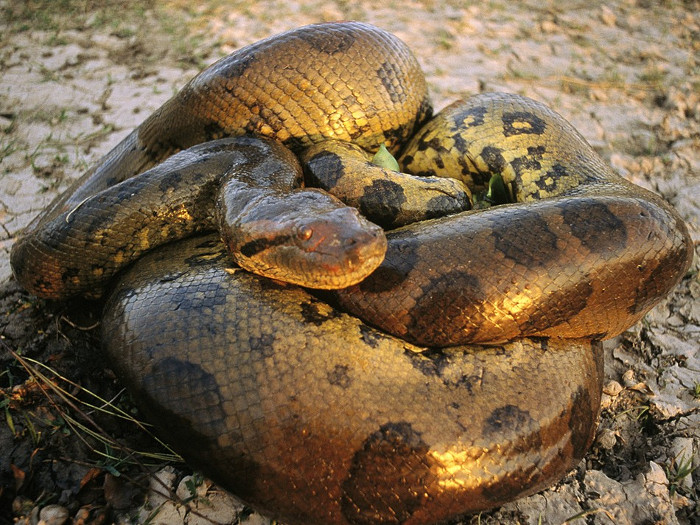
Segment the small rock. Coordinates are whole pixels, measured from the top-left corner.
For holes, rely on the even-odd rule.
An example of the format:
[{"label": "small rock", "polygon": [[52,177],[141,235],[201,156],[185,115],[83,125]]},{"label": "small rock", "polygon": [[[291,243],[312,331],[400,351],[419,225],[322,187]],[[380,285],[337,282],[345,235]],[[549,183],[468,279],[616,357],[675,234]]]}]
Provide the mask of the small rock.
[{"label": "small rock", "polygon": [[558,27],[556,23],[554,21],[550,20],[545,20],[541,22],[540,27],[543,33],[548,34],[556,33],[558,31]]},{"label": "small rock", "polygon": [[264,517],[256,513],[254,513],[244,518],[241,518],[240,521],[241,525],[269,525],[272,523],[270,519]]},{"label": "small rock", "polygon": [[623,389],[622,385],[618,381],[612,380],[604,385],[603,390],[604,393],[613,397],[618,395]]},{"label": "small rock", "polygon": [[48,505],[41,509],[39,515],[41,525],[61,525],[67,521],[69,516],[68,509],[60,505],[54,505]]},{"label": "small rock", "polygon": [[634,386],[638,383],[637,382],[634,371],[635,370],[629,369],[623,374],[622,379],[624,386],[629,388]]},{"label": "small rock", "polygon": [[675,509],[683,509],[690,506],[692,503],[690,499],[684,496],[683,496],[676,492],[672,497],[672,501]]},{"label": "small rock", "polygon": [[653,397],[649,400],[662,419],[670,419],[696,411],[699,403],[691,394],[691,389],[697,381],[697,371],[677,364],[673,364],[662,371],[653,390]]},{"label": "small rock", "polygon": [[662,467],[653,461],[649,461],[650,470],[644,476],[644,484],[650,494],[657,496],[664,496],[668,497],[668,479]]},{"label": "small rock", "polygon": [[693,452],[693,439],[685,437],[676,437],[672,443],[671,448],[674,458],[677,458],[679,460],[685,459],[686,460],[696,457]]},{"label": "small rock", "polygon": [[678,525],[668,491],[667,480],[663,470],[656,464],[650,461],[650,471],[632,480],[621,483],[607,477],[603,472],[594,470],[587,471],[585,475],[585,492],[590,500],[591,509],[601,509],[612,523],[628,525],[643,523],[663,523],[669,525]]},{"label": "small rock", "polygon": [[174,470],[170,467],[165,467],[153,475],[150,479],[148,498],[149,504],[154,508],[170,500],[170,494],[174,487],[174,484],[176,477]]},{"label": "small rock", "polygon": [[141,515],[139,522],[149,522],[161,524],[182,524],[186,523],[187,509],[185,506],[175,504],[171,501],[167,501],[155,508],[155,511],[150,511]]},{"label": "small rock", "polygon": [[12,512],[16,515],[22,515],[26,514],[30,512],[34,505],[33,501],[26,497],[22,496],[18,496],[13,499],[12,504]]},{"label": "small rock", "polygon": [[149,490],[147,500],[139,511],[138,521],[141,522],[151,521],[155,523],[185,523],[185,518],[187,514],[187,507],[176,503],[170,498],[174,490],[174,485],[177,475],[172,467],[165,467],[151,476],[149,484]]},{"label": "small rock", "polygon": [[202,497],[206,496],[210,484],[204,481],[198,483],[195,477],[191,475],[187,475],[181,480],[176,491],[176,495],[182,500],[189,500],[195,497]]},{"label": "small rock", "polygon": [[613,449],[617,442],[617,435],[613,430],[609,429],[603,429],[598,435],[596,441],[599,446],[604,449],[609,450]]},{"label": "small rock", "polygon": [[2,116],[0,116],[0,131],[5,132],[9,130],[13,123],[14,122],[10,119],[6,117]]},{"label": "small rock", "polygon": [[83,525],[87,524],[90,518],[91,506],[84,506],[79,509],[74,516],[73,521],[73,525]]},{"label": "small rock", "polygon": [[[187,505],[193,510],[188,514],[187,525],[210,525],[213,523],[248,523],[241,521],[237,521],[244,508],[242,504],[226,491],[219,490],[215,487],[211,488],[210,482],[207,482],[199,486],[206,486],[210,489],[206,493],[206,497],[200,500],[194,500]],[[267,521],[267,525],[271,522]]]}]

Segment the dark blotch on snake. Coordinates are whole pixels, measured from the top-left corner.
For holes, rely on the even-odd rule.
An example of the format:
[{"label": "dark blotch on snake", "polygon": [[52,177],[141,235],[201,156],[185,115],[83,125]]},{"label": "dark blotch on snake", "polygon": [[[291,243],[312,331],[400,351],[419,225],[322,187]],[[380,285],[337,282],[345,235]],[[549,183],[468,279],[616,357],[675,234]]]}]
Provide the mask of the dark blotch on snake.
[{"label": "dark blotch on snake", "polygon": [[279,235],[271,238],[261,238],[247,243],[240,247],[240,253],[247,257],[251,257],[268,249],[277,246],[286,245],[291,236],[287,235]]},{"label": "dark blotch on snake", "polygon": [[[454,270],[435,277],[423,287],[424,293],[416,299],[416,304],[410,316],[410,321],[406,328],[408,338],[414,341],[420,341],[433,340],[435,345],[439,345],[468,328],[472,331],[481,320],[480,313],[474,306],[485,293],[478,277],[459,270]],[[441,325],[432,322],[427,312],[440,311],[446,316],[455,320],[453,323]]]},{"label": "dark blotch on snake", "polygon": [[467,129],[471,127],[475,127],[482,126],[485,122],[485,116],[488,110],[485,106],[474,106],[464,111],[458,112],[454,115],[452,124],[454,128],[462,128]]},{"label": "dark blotch on snake", "polygon": [[332,55],[345,52],[354,44],[356,40],[354,36],[347,32],[342,32],[331,30],[327,30],[314,33],[297,33],[297,38],[299,38],[318,51],[325,54]]},{"label": "dark blotch on snake", "polygon": [[[516,158],[511,161],[511,165],[515,172],[519,177],[524,171],[533,171],[542,169],[540,161],[545,151],[545,146],[538,146],[536,147],[528,147],[528,153],[521,157]],[[538,177],[537,182],[541,182]]]},{"label": "dark blotch on snake", "polygon": [[544,191],[545,194],[553,192],[556,188],[560,180],[564,180],[567,175],[567,168],[560,164],[554,164],[550,170],[548,170],[544,176],[536,178],[534,181],[535,186],[539,189]]},{"label": "dark blotch on snake", "polygon": [[[336,309],[330,309],[323,303],[315,301],[311,301],[309,302],[302,302],[300,306],[301,308],[301,314],[305,322],[311,323],[316,326],[319,326],[326,322],[339,316],[340,314]],[[322,312],[318,305],[322,305],[324,311]]]},{"label": "dark blotch on snake", "polygon": [[504,136],[508,137],[516,135],[531,134],[542,135],[547,127],[545,120],[530,112],[522,111],[516,111],[514,112],[504,112],[502,117],[503,125],[503,130]]},{"label": "dark blotch on snake", "polygon": [[368,345],[373,348],[377,348],[381,339],[388,337],[384,334],[362,323],[359,326],[360,335],[362,341]]},{"label": "dark blotch on snake", "polygon": [[352,383],[352,379],[349,374],[349,367],[346,365],[335,365],[332,371],[328,372],[327,377],[330,384],[334,386],[337,386],[343,389],[347,389]]},{"label": "dark blotch on snake", "polygon": [[502,154],[502,150],[496,147],[486,146],[481,150],[480,156],[486,164],[490,173],[502,173],[506,167],[507,163]]},{"label": "dark blotch on snake", "polygon": [[[390,242],[384,262],[372,273],[357,285],[364,293],[375,293],[388,292],[400,287],[407,277],[409,272],[414,268],[420,256],[416,253],[417,245],[411,240],[416,236],[405,231],[404,232],[401,240],[396,239]],[[394,251],[399,252],[399,254],[394,253]]]},{"label": "dark blotch on snake", "polygon": [[664,283],[667,279],[668,268],[673,266],[683,256],[676,253],[670,253],[660,261],[645,263],[655,265],[648,278],[648,283],[644,286],[637,287],[635,295],[634,303],[629,310],[632,315],[636,315],[639,312],[647,309],[650,302],[660,294],[658,283]]},{"label": "dark blotch on snake", "polygon": [[354,525],[373,525],[379,523],[403,523],[423,504],[425,487],[434,484],[436,480],[431,468],[434,462],[427,454],[430,448],[423,440],[420,434],[412,428],[410,423],[399,421],[384,424],[366,439],[361,449],[356,452],[352,460],[348,475],[342,485],[341,511],[348,522]]},{"label": "dark blotch on snake", "polygon": [[403,89],[396,89],[401,87],[397,80],[400,76],[400,72],[394,63],[386,61],[377,70],[377,75],[381,81],[390,98],[393,103],[398,104],[402,103],[406,99],[407,95]]},{"label": "dark blotch on snake", "polygon": [[568,289],[560,290],[549,293],[544,301],[535,309],[529,309],[525,320],[519,322],[519,327],[523,333],[530,333],[531,328],[537,331],[541,330],[543,326],[556,327],[570,320],[588,306],[588,299],[594,292],[593,287],[589,281],[583,280],[575,284],[575,293]]},{"label": "dark blotch on snake", "polygon": [[593,253],[604,255],[610,251],[626,244],[627,240],[627,234],[624,223],[604,204],[592,199],[584,205],[578,206],[560,206],[564,222],[568,225],[572,233],[583,245],[587,249]]},{"label": "dark blotch on snake", "polygon": [[572,446],[574,450],[574,456],[579,460],[584,456],[587,448],[588,442],[589,429],[592,428],[595,422],[592,417],[593,412],[590,410],[591,400],[590,393],[580,387],[572,395],[570,404],[571,408],[568,421],[568,425],[571,430],[572,440]]},{"label": "dark blotch on snake", "polygon": [[[538,215],[532,213],[528,210],[514,208],[509,210],[507,216],[499,214],[493,215],[492,220],[491,237],[494,241],[495,247],[506,257],[527,268],[538,267],[546,267],[562,255],[557,244],[558,235],[550,229],[547,221]],[[511,236],[507,237],[502,234],[501,223],[506,221],[513,223],[520,224],[521,230],[529,232],[529,236]],[[531,241],[537,239],[537,243]]]},{"label": "dark blotch on snake", "polygon": [[[307,182],[311,185],[320,183],[320,186],[329,189],[333,189],[344,175],[345,166],[340,156],[333,152],[323,151],[313,156],[308,162],[308,168],[306,172]],[[324,176],[322,180],[318,177],[320,175]]]},{"label": "dark blotch on snake", "polygon": [[514,405],[508,404],[494,410],[485,420],[484,425],[485,433],[492,435],[499,435],[506,431],[515,434],[519,434],[521,430],[531,426],[535,423],[529,413]]},{"label": "dark blotch on snake", "polygon": [[[222,408],[223,400],[215,377],[196,363],[182,361],[175,358],[166,358],[155,362],[151,370],[141,377],[141,389],[143,395],[155,400],[155,403],[146,402],[144,406],[159,406],[161,411],[168,414],[161,417],[162,426],[166,427],[164,435],[172,434],[187,436],[197,435],[206,443],[215,446],[217,433],[220,428],[220,422],[227,417]],[[177,399],[170,396],[173,391],[181,392]],[[198,420],[198,428],[194,428],[189,421]],[[199,413],[198,417],[189,417],[188,413]],[[201,417],[202,413],[207,414],[206,418]],[[186,406],[187,412],[183,411]]]},{"label": "dark blotch on snake", "polygon": [[393,181],[381,180],[374,180],[372,184],[364,187],[364,193],[360,205],[360,212],[378,225],[383,226],[389,226],[393,224],[401,210],[402,204],[406,202],[405,192],[402,186]]},{"label": "dark blotch on snake", "polygon": [[426,219],[436,218],[446,215],[444,210],[453,208],[455,199],[459,199],[460,205],[462,209],[469,209],[470,203],[466,194],[463,199],[447,195],[439,195],[431,198],[426,204],[426,213],[425,215]]}]

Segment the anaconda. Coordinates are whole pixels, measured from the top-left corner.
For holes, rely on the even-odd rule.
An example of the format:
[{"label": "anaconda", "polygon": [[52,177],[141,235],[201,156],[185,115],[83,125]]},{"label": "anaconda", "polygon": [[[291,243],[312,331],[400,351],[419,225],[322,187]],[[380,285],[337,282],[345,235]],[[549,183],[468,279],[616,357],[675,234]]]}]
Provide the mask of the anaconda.
[{"label": "anaconda", "polygon": [[[258,510],[289,523],[435,523],[471,511],[492,507],[552,484],[582,458],[592,439],[600,400],[603,361],[598,340],[614,335],[635,322],[676,284],[690,264],[691,245],[687,230],[672,208],[657,197],[618,178],[571,126],[544,105],[513,95],[484,94],[448,108],[415,134],[431,112],[424,78],[407,46],[391,35],[364,23],[337,23],[303,27],[239,50],[200,74],[140,126],[37,219],[12,249],[14,275],[33,293],[58,298],[92,289],[129,261],[137,261],[120,276],[106,303],[102,326],[105,349],[143,409],[184,456]],[[179,155],[232,146],[237,159],[236,141],[219,138],[251,134],[285,143],[305,161],[308,173],[327,163],[325,185],[331,192],[345,174],[346,159],[321,143],[328,139],[352,142],[372,152],[383,143],[395,152],[402,148],[401,164],[419,176],[454,176],[476,192],[494,172],[502,173],[514,203],[480,211],[464,211],[386,231],[386,255],[379,267],[360,283],[318,297],[296,286],[260,278],[236,268],[218,236],[195,237],[144,253],[180,229],[195,234],[214,225],[211,214],[228,215],[210,204],[225,179],[241,190],[238,177],[210,176],[204,190],[155,214],[156,204],[180,191],[179,181],[203,178],[197,162],[184,166]],[[405,213],[401,184],[384,178],[364,185],[363,195],[389,194],[377,215],[390,226]],[[256,255],[293,238],[312,239],[314,227],[282,233],[266,214],[255,230],[264,235],[239,250]],[[292,187],[299,177],[282,151],[258,162],[276,164]],[[62,238],[68,236],[91,257],[80,272]],[[113,211],[126,204],[130,234],[120,234]],[[94,262],[94,250],[107,245],[114,272]],[[250,185],[227,204],[242,209],[253,199]],[[160,214],[178,225],[155,228],[149,219]],[[266,170],[256,168],[242,178],[266,179]],[[83,271],[95,278],[86,288],[77,275]],[[141,192],[154,195],[150,205],[139,203]],[[180,227],[195,216],[204,217],[195,227]],[[427,199],[429,209],[442,198]]]}]

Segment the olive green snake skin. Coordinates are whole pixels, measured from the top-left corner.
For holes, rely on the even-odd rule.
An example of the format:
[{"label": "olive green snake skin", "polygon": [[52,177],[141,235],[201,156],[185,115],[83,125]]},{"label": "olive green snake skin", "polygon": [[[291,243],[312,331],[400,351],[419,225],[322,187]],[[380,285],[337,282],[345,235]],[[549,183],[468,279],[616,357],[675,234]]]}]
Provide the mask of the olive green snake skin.
[{"label": "olive green snake skin", "polygon": [[[617,335],[637,321],[676,285],[690,265],[692,250],[687,229],[674,210],[660,198],[619,178],[564,119],[539,102],[513,95],[484,94],[454,104],[433,118],[424,77],[409,49],[392,35],[366,24],[351,22],[302,27],[243,48],[205,70],[142,124],[41,215],[14,244],[10,260],[17,280],[31,293],[54,300],[109,290],[102,322],[104,349],[148,418],[187,460],[259,511],[290,524],[436,523],[507,502],[554,484],[583,457],[593,438],[603,382],[601,340]],[[501,174],[512,203],[466,212],[469,194],[481,191],[495,172]],[[416,179],[371,166],[368,158],[384,143]],[[335,197],[356,206],[386,233]],[[302,186],[302,178],[336,195]],[[329,291],[311,292],[297,284]]]}]

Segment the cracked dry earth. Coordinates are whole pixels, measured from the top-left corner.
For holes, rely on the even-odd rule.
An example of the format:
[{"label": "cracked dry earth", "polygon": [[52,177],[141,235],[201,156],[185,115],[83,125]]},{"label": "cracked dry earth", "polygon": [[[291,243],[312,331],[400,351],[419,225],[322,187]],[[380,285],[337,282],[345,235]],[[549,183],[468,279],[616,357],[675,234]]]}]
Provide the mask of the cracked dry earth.
[{"label": "cracked dry earth", "polygon": [[[567,117],[621,175],[666,197],[687,221],[696,246],[700,235],[700,74],[700,13],[698,2],[633,0],[599,3],[580,1],[514,3],[498,0],[463,7],[463,2],[418,1],[378,3],[335,1],[200,2],[196,7],[183,0],[159,1],[0,0],[0,339],[0,523],[62,523],[149,522],[166,523],[270,523],[174,459],[137,424],[98,409],[106,399],[126,416],[139,416],[100,355],[97,332],[99,305],[82,301],[55,305],[24,294],[11,277],[8,259],[14,237],[55,196],[203,67],[236,48],[281,31],[312,22],[345,19],[367,20],[396,34],[412,47],[427,75],[437,110],[459,97],[495,89],[520,93],[545,102]],[[552,489],[458,523],[547,524],[692,524],[700,521],[697,503],[700,438],[700,287],[697,255],[692,268],[674,292],[627,333],[606,345],[606,386],[596,441],[584,461]]]}]

